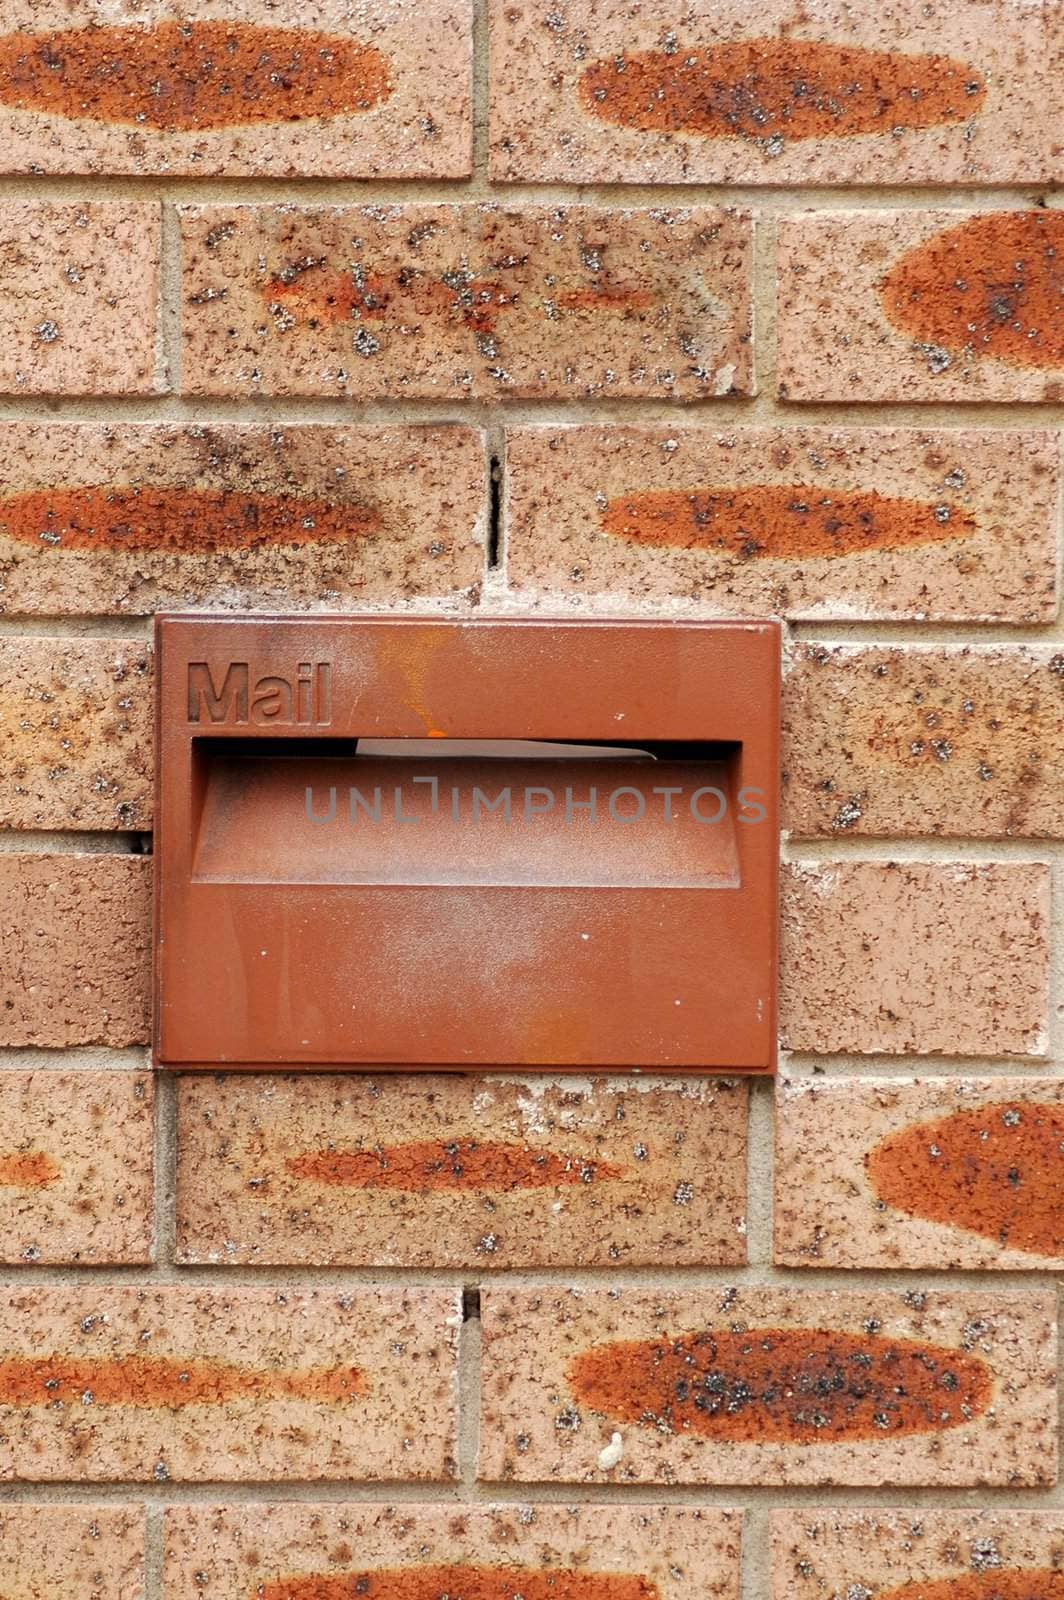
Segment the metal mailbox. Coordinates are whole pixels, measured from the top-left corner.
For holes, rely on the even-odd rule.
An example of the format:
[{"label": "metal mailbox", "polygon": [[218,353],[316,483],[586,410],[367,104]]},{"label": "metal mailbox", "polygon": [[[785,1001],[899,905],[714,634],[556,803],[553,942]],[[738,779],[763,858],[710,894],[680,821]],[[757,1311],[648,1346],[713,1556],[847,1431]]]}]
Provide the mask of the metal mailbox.
[{"label": "metal mailbox", "polygon": [[778,842],[779,629],[775,623],[203,616],[158,619],[155,1061],[159,1067],[627,1070],[769,1072],[775,1063]]}]

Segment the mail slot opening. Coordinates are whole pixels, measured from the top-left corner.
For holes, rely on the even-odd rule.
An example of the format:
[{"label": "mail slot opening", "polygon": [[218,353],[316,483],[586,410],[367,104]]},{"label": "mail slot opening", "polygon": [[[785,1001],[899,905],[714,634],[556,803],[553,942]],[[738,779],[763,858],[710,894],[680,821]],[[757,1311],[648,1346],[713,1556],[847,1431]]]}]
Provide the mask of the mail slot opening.
[{"label": "mail slot opening", "polygon": [[737,830],[765,818],[765,796],[742,778],[742,744],[732,742],[616,743],[538,740],[308,739],[302,741],[194,739],[193,758],[200,803],[193,812],[193,879],[203,882],[409,885],[670,886],[734,889],[740,882]]}]

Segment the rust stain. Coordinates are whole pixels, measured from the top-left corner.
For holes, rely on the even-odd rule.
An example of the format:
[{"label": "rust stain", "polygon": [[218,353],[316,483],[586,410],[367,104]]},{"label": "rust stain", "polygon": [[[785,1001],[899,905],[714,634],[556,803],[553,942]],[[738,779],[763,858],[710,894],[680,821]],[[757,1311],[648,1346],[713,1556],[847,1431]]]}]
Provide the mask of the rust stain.
[{"label": "rust stain", "polygon": [[0,533],[35,548],[61,551],[143,551],[203,554],[229,550],[249,550],[268,545],[300,545],[349,542],[369,536],[380,526],[376,509],[356,502],[330,502],[256,492],[198,488],[101,486],[33,490],[0,500]]},{"label": "rust stain", "polygon": [[1064,1110],[1032,1102],[1014,1101],[955,1113],[938,1120],[907,1127],[881,1141],[865,1158],[869,1181],[877,1197],[905,1214],[966,1229],[1007,1247],[1044,1255],[1064,1255]]},{"label": "rust stain", "polygon": [[261,1401],[297,1399],[329,1403],[345,1402],[368,1392],[368,1384],[356,1366],[285,1372],[245,1368],[208,1361],[183,1361],[177,1358],[133,1356],[106,1360],[59,1355],[39,1357],[0,1357],[0,1404],[26,1408],[61,1404],[92,1404],[171,1408],[193,1405],[217,1405],[246,1398]]},{"label": "rust stain", "polygon": [[53,1158],[43,1152],[26,1152],[0,1157],[0,1186],[19,1188],[41,1188],[50,1186],[61,1177],[61,1168]]},{"label": "rust stain", "polygon": [[681,133],[708,138],[742,138],[774,146],[777,141],[883,133],[961,123],[982,107],[987,92],[982,76],[967,64],[941,55],[911,55],[810,41],[767,38],[731,41],[715,47],[643,52],[596,61],[584,70],[577,89],[582,106],[595,118],[625,128],[649,132]]},{"label": "rust stain", "polygon": [[452,1564],[371,1569],[341,1573],[294,1574],[254,1587],[255,1600],[367,1600],[440,1600],[449,1596],[456,1600],[573,1600],[658,1600],[658,1586],[642,1574],[585,1571],[560,1568],[538,1569],[512,1565]]},{"label": "rust stain", "polygon": [[608,1343],[583,1352],[568,1367],[569,1382],[577,1398],[605,1416],[674,1433],[690,1433],[723,1442],[791,1444],[849,1442],[944,1431],[965,1424],[988,1408],[994,1386],[991,1372],[980,1358],[948,1347],[820,1328],[763,1330],[704,1332],[668,1339]]},{"label": "rust stain", "polygon": [[452,1141],[430,1140],[413,1142],[365,1151],[317,1151],[287,1159],[286,1169],[298,1178],[338,1187],[403,1190],[412,1192],[513,1191],[589,1183],[619,1178],[622,1169],[604,1162],[564,1155],[519,1144],[480,1141],[466,1138]]},{"label": "rust stain", "polygon": [[963,1574],[956,1577],[933,1580],[918,1580],[877,1594],[876,1600],[1064,1600],[1064,1569],[1044,1568],[1026,1568],[1004,1569],[997,1568],[990,1571]]},{"label": "rust stain", "polygon": [[287,122],[365,113],[387,99],[393,89],[388,62],[379,50],[345,37],[299,29],[256,27],[242,22],[164,22],[151,26],[97,26],[35,34],[15,33],[0,37],[0,101],[15,108],[65,117],[132,125],[162,132],[210,131],[253,124]]},{"label": "rust stain", "polygon": [[599,516],[605,533],[632,543],[664,548],[718,551],[745,559],[791,559],[845,556],[869,551],[902,549],[968,537],[978,531],[975,518],[955,505],[886,497],[873,491],[825,490],[821,485],[764,485],[636,492],[610,500]]},{"label": "rust stain", "polygon": [[[270,279],[263,292],[274,313],[298,314],[310,327],[347,322],[409,324],[427,320],[452,321],[478,335],[491,336],[497,329],[500,316],[518,308],[519,291],[497,279],[477,277],[466,269],[432,273],[410,265],[385,273],[367,273],[358,267],[339,272],[312,258],[294,263]],[[658,303],[658,296],[648,289],[605,282],[539,297],[538,304],[545,314],[593,312],[619,315],[649,309]]]},{"label": "rust stain", "polygon": [[945,350],[992,358],[1024,368],[1053,369],[1064,366],[1064,212],[999,212],[973,217],[930,238],[902,256],[882,280],[879,291],[884,313],[893,325],[922,344]]}]

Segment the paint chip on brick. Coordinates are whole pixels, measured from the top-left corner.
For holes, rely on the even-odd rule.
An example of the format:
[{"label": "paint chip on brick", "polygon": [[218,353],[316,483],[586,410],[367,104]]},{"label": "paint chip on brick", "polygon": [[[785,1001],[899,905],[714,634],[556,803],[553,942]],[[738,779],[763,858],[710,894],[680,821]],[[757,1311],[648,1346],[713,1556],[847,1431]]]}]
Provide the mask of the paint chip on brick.
[{"label": "paint chip on brick", "polygon": [[182,1262],[306,1263],[492,1269],[520,1266],[583,1266],[738,1263],[745,1259],[746,1085],[728,1080],[641,1081],[384,1076],[238,1076],[179,1079],[178,1248]]},{"label": "paint chip on brick", "polygon": [[8,1071],[0,1073],[0,1260],[10,1264],[129,1264],[150,1261],[153,1229],[153,1083],[149,1074],[112,1071]]},{"label": "paint chip on brick", "polygon": [[792,1051],[828,1053],[1043,1056],[1047,1053],[1048,867],[1027,863],[956,864],[839,862],[813,865],[791,864],[782,881],[781,930],[781,1042]]},{"label": "paint chip on brick", "polygon": [[62,1289],[9,1289],[0,1300],[0,1478],[11,1480],[175,1481],[445,1479],[453,1472],[455,1350],[459,1312],[453,1290],[211,1290],[66,1286]]},{"label": "paint chip on brick", "polygon": [[507,557],[509,577],[527,603],[543,595],[562,596],[571,604],[614,611],[669,599],[708,615],[781,614],[797,618],[904,618],[1049,620],[1055,613],[1054,504],[1058,478],[1054,443],[1048,434],[900,429],[765,429],[641,428],[617,426],[516,428],[507,435]]},{"label": "paint chip on brick", "polygon": [[480,1474],[486,1480],[602,1482],[599,1454],[617,1429],[624,1445],[614,1482],[875,1485],[1023,1484],[1053,1482],[1056,1462],[1055,1332],[1052,1294],[798,1292],[763,1288],[689,1291],[544,1289],[485,1294]]},{"label": "paint chip on brick", "polygon": [[775,1197],[775,1251],[779,1265],[842,1268],[1059,1269],[1064,1263],[1064,1086],[1051,1079],[963,1079],[911,1082],[798,1078],[778,1083]]},{"label": "paint chip on brick", "polygon": [[10,0],[0,44],[0,168],[9,172],[296,176],[368,178],[449,178],[469,174],[472,13],[468,0],[418,0],[417,5],[370,0],[354,9],[337,0],[318,0],[307,10],[286,1],[266,9],[248,0],[237,0],[216,17],[175,15],[161,0],[101,16],[90,0]]},{"label": "paint chip on brick", "polygon": [[425,204],[326,208],[215,206],[184,208],[184,386],[189,394],[267,394],[466,399],[645,397],[682,400],[750,392],[750,219],[733,211]]}]

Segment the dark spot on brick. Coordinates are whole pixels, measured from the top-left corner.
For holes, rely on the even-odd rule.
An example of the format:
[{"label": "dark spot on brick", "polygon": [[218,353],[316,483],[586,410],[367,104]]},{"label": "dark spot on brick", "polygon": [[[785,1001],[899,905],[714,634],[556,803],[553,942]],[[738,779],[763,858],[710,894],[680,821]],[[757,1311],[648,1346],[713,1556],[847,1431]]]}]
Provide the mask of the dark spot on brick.
[{"label": "dark spot on brick", "polygon": [[844,556],[868,551],[901,549],[969,537],[978,530],[974,517],[962,510],[920,501],[885,497],[873,491],[828,490],[812,486],[753,485],[749,487],[637,492],[611,500],[600,515],[604,531],[618,539],[653,547],[718,551],[744,559],[791,559]]},{"label": "dark spot on brick", "polygon": [[610,1343],[587,1350],[571,1362],[567,1373],[574,1394],[587,1406],[608,1417],[673,1433],[690,1433],[724,1442],[793,1443],[849,1442],[940,1431],[963,1425],[987,1409],[992,1396],[993,1376],[980,1358],[946,1347],[819,1328],[789,1330],[769,1329],[694,1333],[671,1339]]},{"label": "dark spot on brick", "polygon": [[372,1150],[350,1152],[323,1150],[290,1158],[285,1165],[294,1176],[326,1185],[359,1189],[388,1189],[412,1192],[511,1191],[580,1184],[620,1178],[621,1169],[608,1163],[560,1154],[518,1144],[458,1139],[451,1141],[419,1141]]},{"label": "dark spot on brick", "polygon": [[961,351],[974,357],[987,356],[1017,366],[1044,370],[1064,366],[1064,211],[997,212],[973,217],[936,235],[904,254],[884,277],[879,290],[885,316],[897,328],[932,350]]},{"label": "dark spot on brick", "polygon": [[35,34],[19,33],[0,37],[0,101],[16,108],[65,117],[134,125],[165,132],[184,132],[356,114],[371,110],[389,96],[392,86],[387,60],[378,50],[345,37],[299,29],[261,28],[236,21],[161,22],[153,26],[99,26]]},{"label": "dark spot on brick", "polygon": [[992,1571],[964,1574],[958,1577],[927,1581],[922,1580],[877,1593],[875,1600],[1064,1600],[1064,1569],[1046,1568],[999,1569]]},{"label": "dark spot on brick", "polygon": [[769,144],[775,153],[781,141],[876,133],[962,123],[981,107],[986,93],[982,79],[969,65],[940,55],[917,56],[800,40],[754,39],[730,42],[714,47],[644,52],[597,61],[584,70],[577,89],[583,108],[594,117],[618,126],[648,132],[681,133],[709,138],[741,138]]},{"label": "dark spot on brick", "polygon": [[260,1401],[299,1399],[329,1403],[343,1402],[366,1393],[369,1387],[359,1369],[353,1366],[295,1371],[249,1369],[201,1360],[183,1361],[177,1358],[133,1356],[109,1360],[60,1355],[27,1357],[0,1356],[0,1404],[25,1408],[60,1403],[170,1408],[192,1405],[217,1405],[244,1398]]},{"label": "dark spot on brick", "polygon": [[907,1214],[969,1230],[1006,1247],[1039,1254],[1064,1254],[1064,1110],[1033,1102],[1017,1101],[957,1112],[939,1120],[907,1127],[883,1140],[865,1158],[871,1187],[882,1201]]},{"label": "dark spot on brick", "polygon": [[0,1187],[25,1188],[41,1188],[50,1186],[61,1177],[61,1168],[49,1155],[39,1152],[0,1156]]},{"label": "dark spot on brick", "polygon": [[257,1600],[395,1600],[499,1600],[609,1600],[657,1600],[658,1587],[643,1575],[558,1568],[540,1569],[510,1565],[448,1564],[365,1570],[360,1572],[296,1574],[268,1582],[256,1589]]},{"label": "dark spot on brick", "polygon": [[36,490],[0,500],[0,533],[40,550],[199,553],[251,549],[268,545],[301,545],[355,541],[374,533],[380,521],[374,508],[351,501],[328,502],[249,491],[170,487],[99,486]]}]

